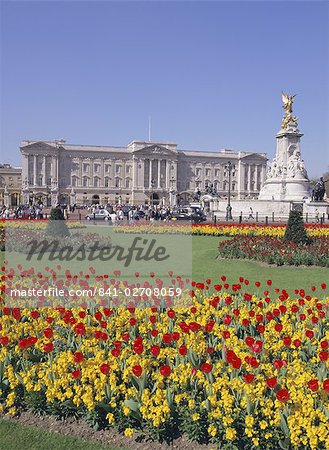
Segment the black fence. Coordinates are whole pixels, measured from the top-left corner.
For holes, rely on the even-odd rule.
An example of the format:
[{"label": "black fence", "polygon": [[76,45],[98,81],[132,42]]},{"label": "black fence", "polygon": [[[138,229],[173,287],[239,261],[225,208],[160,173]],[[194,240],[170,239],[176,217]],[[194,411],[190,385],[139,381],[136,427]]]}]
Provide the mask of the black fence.
[{"label": "black fence", "polygon": [[[267,225],[275,223],[283,223],[283,224],[287,223],[290,214],[282,214],[273,212],[268,214],[269,213],[260,213],[256,212],[251,214],[240,212],[240,214],[234,213],[232,211],[232,220],[227,222],[244,223],[258,223]],[[329,223],[329,214],[323,213],[304,213],[303,218],[305,223],[313,223],[322,224]],[[215,223],[220,222],[226,222],[226,212],[216,212],[212,214],[211,220]]]}]

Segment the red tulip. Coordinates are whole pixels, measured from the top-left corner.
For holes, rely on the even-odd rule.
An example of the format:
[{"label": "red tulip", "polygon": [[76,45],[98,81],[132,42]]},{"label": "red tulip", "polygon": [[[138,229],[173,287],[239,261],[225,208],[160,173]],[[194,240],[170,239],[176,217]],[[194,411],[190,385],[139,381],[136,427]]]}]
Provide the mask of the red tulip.
[{"label": "red tulip", "polygon": [[168,377],[171,373],[171,369],[169,365],[165,365],[161,366],[159,370],[160,370],[161,375],[164,377]]},{"label": "red tulip", "polygon": [[181,345],[178,349],[178,351],[181,356],[185,356],[187,353],[187,346],[185,345]]},{"label": "red tulip", "polygon": [[273,378],[270,378],[266,380],[266,382],[267,386],[271,389],[274,389],[277,385],[277,380],[274,376]]},{"label": "red tulip", "polygon": [[152,346],[151,346],[150,350],[153,356],[157,357],[159,355],[160,351],[160,347],[158,345],[154,345]]},{"label": "red tulip", "polygon": [[49,339],[53,337],[53,330],[50,328],[46,328],[43,333],[45,337]]},{"label": "red tulip", "polygon": [[309,381],[308,384],[309,389],[315,392],[316,391],[319,389],[319,383],[317,379],[313,379]]},{"label": "red tulip", "polygon": [[47,343],[45,344],[44,345],[44,351],[45,353],[49,353],[53,351],[54,350],[54,346],[53,343]]},{"label": "red tulip", "polygon": [[132,367],[132,371],[135,376],[139,378],[142,374],[143,370],[141,366],[140,365],[136,365]]},{"label": "red tulip", "polygon": [[4,336],[0,338],[0,345],[7,346],[9,342],[9,340],[8,336]]},{"label": "red tulip", "polygon": [[82,352],[78,351],[73,354],[74,361],[75,363],[79,363],[83,361],[84,360],[84,356],[83,356]]},{"label": "red tulip", "polygon": [[319,359],[322,361],[326,361],[328,359],[329,355],[329,353],[326,351],[322,351],[320,352],[319,353]]},{"label": "red tulip", "polygon": [[172,342],[172,335],[169,333],[167,333],[163,335],[163,342],[168,345]]},{"label": "red tulip", "polygon": [[282,389],[278,391],[277,390],[276,396],[277,400],[284,403],[288,401],[290,399],[290,395],[287,389]]},{"label": "red tulip", "polygon": [[212,370],[212,365],[208,363],[203,363],[200,368],[202,372],[207,374],[211,372]]},{"label": "red tulip", "polygon": [[243,376],[245,382],[248,383],[252,383],[254,381],[255,375],[251,374],[247,374]]},{"label": "red tulip", "polygon": [[81,372],[78,368],[77,370],[73,371],[71,375],[72,375],[73,378],[78,379],[81,377]]},{"label": "red tulip", "polygon": [[105,363],[103,363],[100,367],[100,369],[101,373],[105,375],[109,373],[110,372],[110,368],[109,364]]},{"label": "red tulip", "polygon": [[329,392],[329,379],[327,379],[323,381],[323,388],[328,394]]}]

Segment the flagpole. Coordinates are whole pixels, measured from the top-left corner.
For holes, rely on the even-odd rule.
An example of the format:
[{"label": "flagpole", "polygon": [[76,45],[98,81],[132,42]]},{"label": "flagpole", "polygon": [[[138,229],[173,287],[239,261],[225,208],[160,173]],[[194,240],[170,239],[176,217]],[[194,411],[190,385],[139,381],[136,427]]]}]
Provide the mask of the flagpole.
[{"label": "flagpole", "polygon": [[149,121],[148,121],[149,123],[148,126],[149,124],[148,129],[148,139],[150,143],[151,141],[151,116],[149,116]]}]

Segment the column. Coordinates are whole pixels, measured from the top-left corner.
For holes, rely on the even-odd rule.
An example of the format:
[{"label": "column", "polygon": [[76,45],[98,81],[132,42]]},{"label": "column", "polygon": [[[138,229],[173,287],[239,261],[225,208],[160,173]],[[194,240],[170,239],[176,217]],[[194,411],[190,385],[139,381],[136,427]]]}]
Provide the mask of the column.
[{"label": "column", "polygon": [[81,157],[79,157],[79,182],[78,186],[83,187],[83,158]]},{"label": "column", "polygon": [[149,159],[149,188],[151,188],[152,184],[151,185],[152,177],[152,161],[153,160]]},{"label": "column", "polygon": [[47,185],[46,170],[46,157],[44,154],[42,157],[42,186],[46,186]]},{"label": "column", "polygon": [[111,162],[110,171],[111,176],[110,185],[113,188],[115,188],[115,159],[111,159],[110,162]]},{"label": "column", "polygon": [[37,184],[37,155],[34,155],[33,170],[33,185],[36,186]]},{"label": "column", "polygon": [[132,165],[132,185],[131,190],[132,188],[132,199],[131,201],[133,205],[134,203],[134,190],[137,188],[138,184],[138,162],[135,157],[135,155],[133,155],[132,160],[133,164]]},{"label": "column", "polygon": [[206,180],[205,173],[205,163],[202,163],[202,176],[201,185],[203,189],[205,186],[205,178]]},{"label": "column", "polygon": [[259,165],[256,164],[255,167],[255,188],[254,190],[258,191],[258,171]]},{"label": "column", "polygon": [[167,160],[165,160],[166,179],[166,184],[165,186],[167,190],[170,188],[170,170],[169,172],[170,166],[170,162]]},{"label": "column", "polygon": [[94,187],[94,166],[93,168],[94,163],[94,159],[92,158],[90,158],[90,181],[91,179],[90,186],[93,187]]},{"label": "column", "polygon": [[143,181],[143,188],[147,188],[148,187],[147,184],[147,177],[146,179],[147,171],[147,159],[144,159],[143,162],[143,170],[144,174]]},{"label": "column", "polygon": [[161,160],[159,159],[157,160],[158,170],[158,182],[157,180],[158,190],[161,186]]},{"label": "column", "polygon": [[145,176],[145,160],[143,159],[139,160],[138,161],[138,167],[141,166],[139,170],[138,168],[138,187],[140,188],[144,188],[145,186],[145,180],[144,182]]},{"label": "column", "polygon": [[249,163],[248,168],[248,181],[247,188],[249,194],[251,191],[251,167]]},{"label": "column", "polygon": [[241,197],[241,196],[245,189],[244,190],[245,182],[245,166],[240,160],[239,162],[239,175],[238,194],[238,198],[240,201]]},{"label": "column", "polygon": [[104,158],[101,158],[101,171],[100,175],[101,179],[101,187],[105,187],[105,180],[104,163]]}]

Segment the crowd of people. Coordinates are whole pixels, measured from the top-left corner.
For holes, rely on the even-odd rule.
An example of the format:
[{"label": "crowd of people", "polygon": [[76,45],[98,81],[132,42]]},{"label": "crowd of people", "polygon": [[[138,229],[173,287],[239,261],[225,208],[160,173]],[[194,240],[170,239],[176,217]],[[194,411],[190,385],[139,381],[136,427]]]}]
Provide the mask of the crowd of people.
[{"label": "crowd of people", "polygon": [[173,215],[173,209],[168,207],[156,205],[125,205],[115,204],[113,205],[94,205],[87,207],[88,212],[92,214],[96,213],[99,209],[104,209],[108,211],[112,222],[115,223],[118,221],[128,220],[130,224],[141,219],[149,221],[167,221],[171,219]]},{"label": "crowd of people", "polygon": [[[118,221],[128,220],[131,223],[143,219],[149,221],[168,221],[172,219],[174,210],[173,208],[157,205],[123,205],[119,204],[95,205],[84,205],[83,207],[79,207],[76,205],[61,205],[59,204],[55,206],[62,210],[64,219],[67,219],[74,214],[74,217],[85,219],[86,211],[91,215],[103,209],[107,211],[110,215],[111,220],[114,224]],[[50,210],[45,214],[43,203],[30,206],[26,205],[17,206],[11,208],[4,206],[0,209],[0,219],[41,219],[46,218],[49,214]]]},{"label": "crowd of people", "polygon": [[37,205],[30,206],[22,205],[10,208],[5,206],[2,207],[0,211],[0,218],[3,219],[44,219],[43,205],[41,204]]}]

